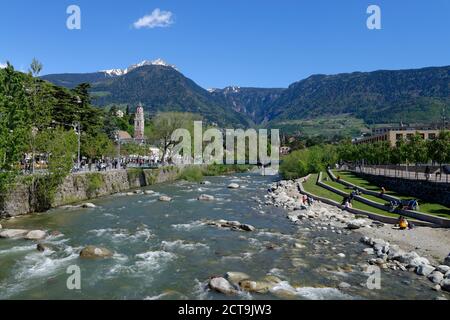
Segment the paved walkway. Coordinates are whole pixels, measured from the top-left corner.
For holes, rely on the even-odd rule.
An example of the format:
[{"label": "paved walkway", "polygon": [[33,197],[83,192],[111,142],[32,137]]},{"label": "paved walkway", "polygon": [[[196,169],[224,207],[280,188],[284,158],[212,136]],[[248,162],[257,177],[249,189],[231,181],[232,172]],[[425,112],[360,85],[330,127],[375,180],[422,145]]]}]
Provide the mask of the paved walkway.
[{"label": "paved walkway", "polygon": [[442,174],[442,176],[434,174],[430,175],[429,180],[424,173],[420,172],[414,172],[402,170],[385,169],[381,168],[365,167],[361,169],[357,168],[352,171],[376,175],[386,176],[412,180],[421,180],[425,181],[427,180],[431,182],[440,183],[450,183],[450,175],[446,174]]}]

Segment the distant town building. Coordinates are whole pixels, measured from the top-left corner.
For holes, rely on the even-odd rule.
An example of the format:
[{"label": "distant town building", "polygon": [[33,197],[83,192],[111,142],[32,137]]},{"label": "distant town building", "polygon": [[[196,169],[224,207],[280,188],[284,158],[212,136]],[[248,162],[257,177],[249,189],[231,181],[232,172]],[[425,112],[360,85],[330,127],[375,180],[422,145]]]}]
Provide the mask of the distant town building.
[{"label": "distant town building", "polygon": [[132,136],[126,131],[119,130],[118,132],[117,130],[117,136],[121,143],[129,142],[133,140]]},{"label": "distant town building", "polygon": [[387,127],[374,129],[372,132],[372,135],[360,138],[354,139],[352,144],[367,144],[386,141],[390,143],[391,146],[395,146],[399,141],[404,140],[408,140],[416,134],[421,135],[424,140],[433,140],[437,138],[441,130],[435,127],[413,127],[402,126],[398,127]]},{"label": "distant town building", "polygon": [[143,107],[140,104],[137,108],[135,115],[134,124],[134,139],[139,142],[141,142],[145,140],[144,132],[145,128],[145,124],[144,111]]},{"label": "distant town building", "polygon": [[291,148],[286,146],[284,147],[280,147],[280,154],[283,155],[287,155],[291,152]]},{"label": "distant town building", "polygon": [[115,114],[117,116],[115,117],[122,118],[124,117],[124,112],[121,110],[117,110]]}]

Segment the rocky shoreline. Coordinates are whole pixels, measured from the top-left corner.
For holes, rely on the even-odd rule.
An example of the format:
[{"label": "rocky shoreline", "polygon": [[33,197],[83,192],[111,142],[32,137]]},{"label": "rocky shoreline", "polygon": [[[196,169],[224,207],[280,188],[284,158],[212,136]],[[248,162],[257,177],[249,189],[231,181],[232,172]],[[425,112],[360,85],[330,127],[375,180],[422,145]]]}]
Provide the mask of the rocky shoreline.
[{"label": "rocky shoreline", "polygon": [[[363,216],[358,216],[330,205],[319,202],[314,202],[310,206],[302,204],[302,196],[299,186],[300,180],[282,181],[272,184],[269,189],[265,204],[283,208],[288,212],[287,219],[298,225],[302,225],[307,221],[318,230],[326,230],[338,234],[348,234],[352,232],[357,232],[363,235],[360,241],[368,247],[360,254],[368,256],[367,265],[375,265],[383,269],[399,270],[407,272],[414,272],[419,276],[424,276],[428,278],[434,290],[450,292],[450,244],[450,233],[448,229],[437,229],[417,227],[411,230],[403,231],[393,229],[394,226],[371,220]],[[421,256],[416,252],[426,252],[428,256]],[[408,237],[411,241],[407,242]],[[408,235],[404,236],[407,231]]]}]

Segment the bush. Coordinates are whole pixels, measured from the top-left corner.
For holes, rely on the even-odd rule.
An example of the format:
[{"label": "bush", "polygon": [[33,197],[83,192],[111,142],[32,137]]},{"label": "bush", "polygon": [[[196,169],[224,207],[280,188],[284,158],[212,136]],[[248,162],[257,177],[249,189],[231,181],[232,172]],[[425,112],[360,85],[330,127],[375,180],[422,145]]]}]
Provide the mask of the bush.
[{"label": "bush", "polygon": [[190,167],[184,170],[181,175],[180,178],[187,181],[192,182],[201,182],[203,179],[203,173],[200,167],[194,166],[196,167]]},{"label": "bush", "polygon": [[254,166],[248,165],[240,165],[232,164],[234,165],[218,164],[211,164],[213,165],[209,165],[203,170],[203,174],[206,176],[217,176],[226,174],[231,173],[241,173],[246,172]]},{"label": "bush", "polygon": [[94,174],[89,174],[87,175],[88,185],[86,190],[88,197],[95,197],[99,189],[103,186],[104,182],[103,177],[100,173],[92,173]]},{"label": "bush", "polygon": [[321,146],[316,146],[306,149],[296,151],[285,157],[280,167],[280,173],[284,179],[295,179],[300,178],[312,173],[317,173],[325,169],[329,165],[333,165],[336,161],[336,156],[335,147],[328,145],[323,145]]}]

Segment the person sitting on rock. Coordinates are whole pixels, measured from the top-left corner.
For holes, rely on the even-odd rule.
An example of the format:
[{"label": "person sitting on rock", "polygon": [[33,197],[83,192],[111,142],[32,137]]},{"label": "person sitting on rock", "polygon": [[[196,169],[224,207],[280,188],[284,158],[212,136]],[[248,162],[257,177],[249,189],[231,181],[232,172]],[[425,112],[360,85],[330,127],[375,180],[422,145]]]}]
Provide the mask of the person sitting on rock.
[{"label": "person sitting on rock", "polygon": [[408,229],[409,225],[409,224],[407,220],[407,219],[402,216],[401,215],[398,221],[398,223],[400,230],[404,230]]}]

